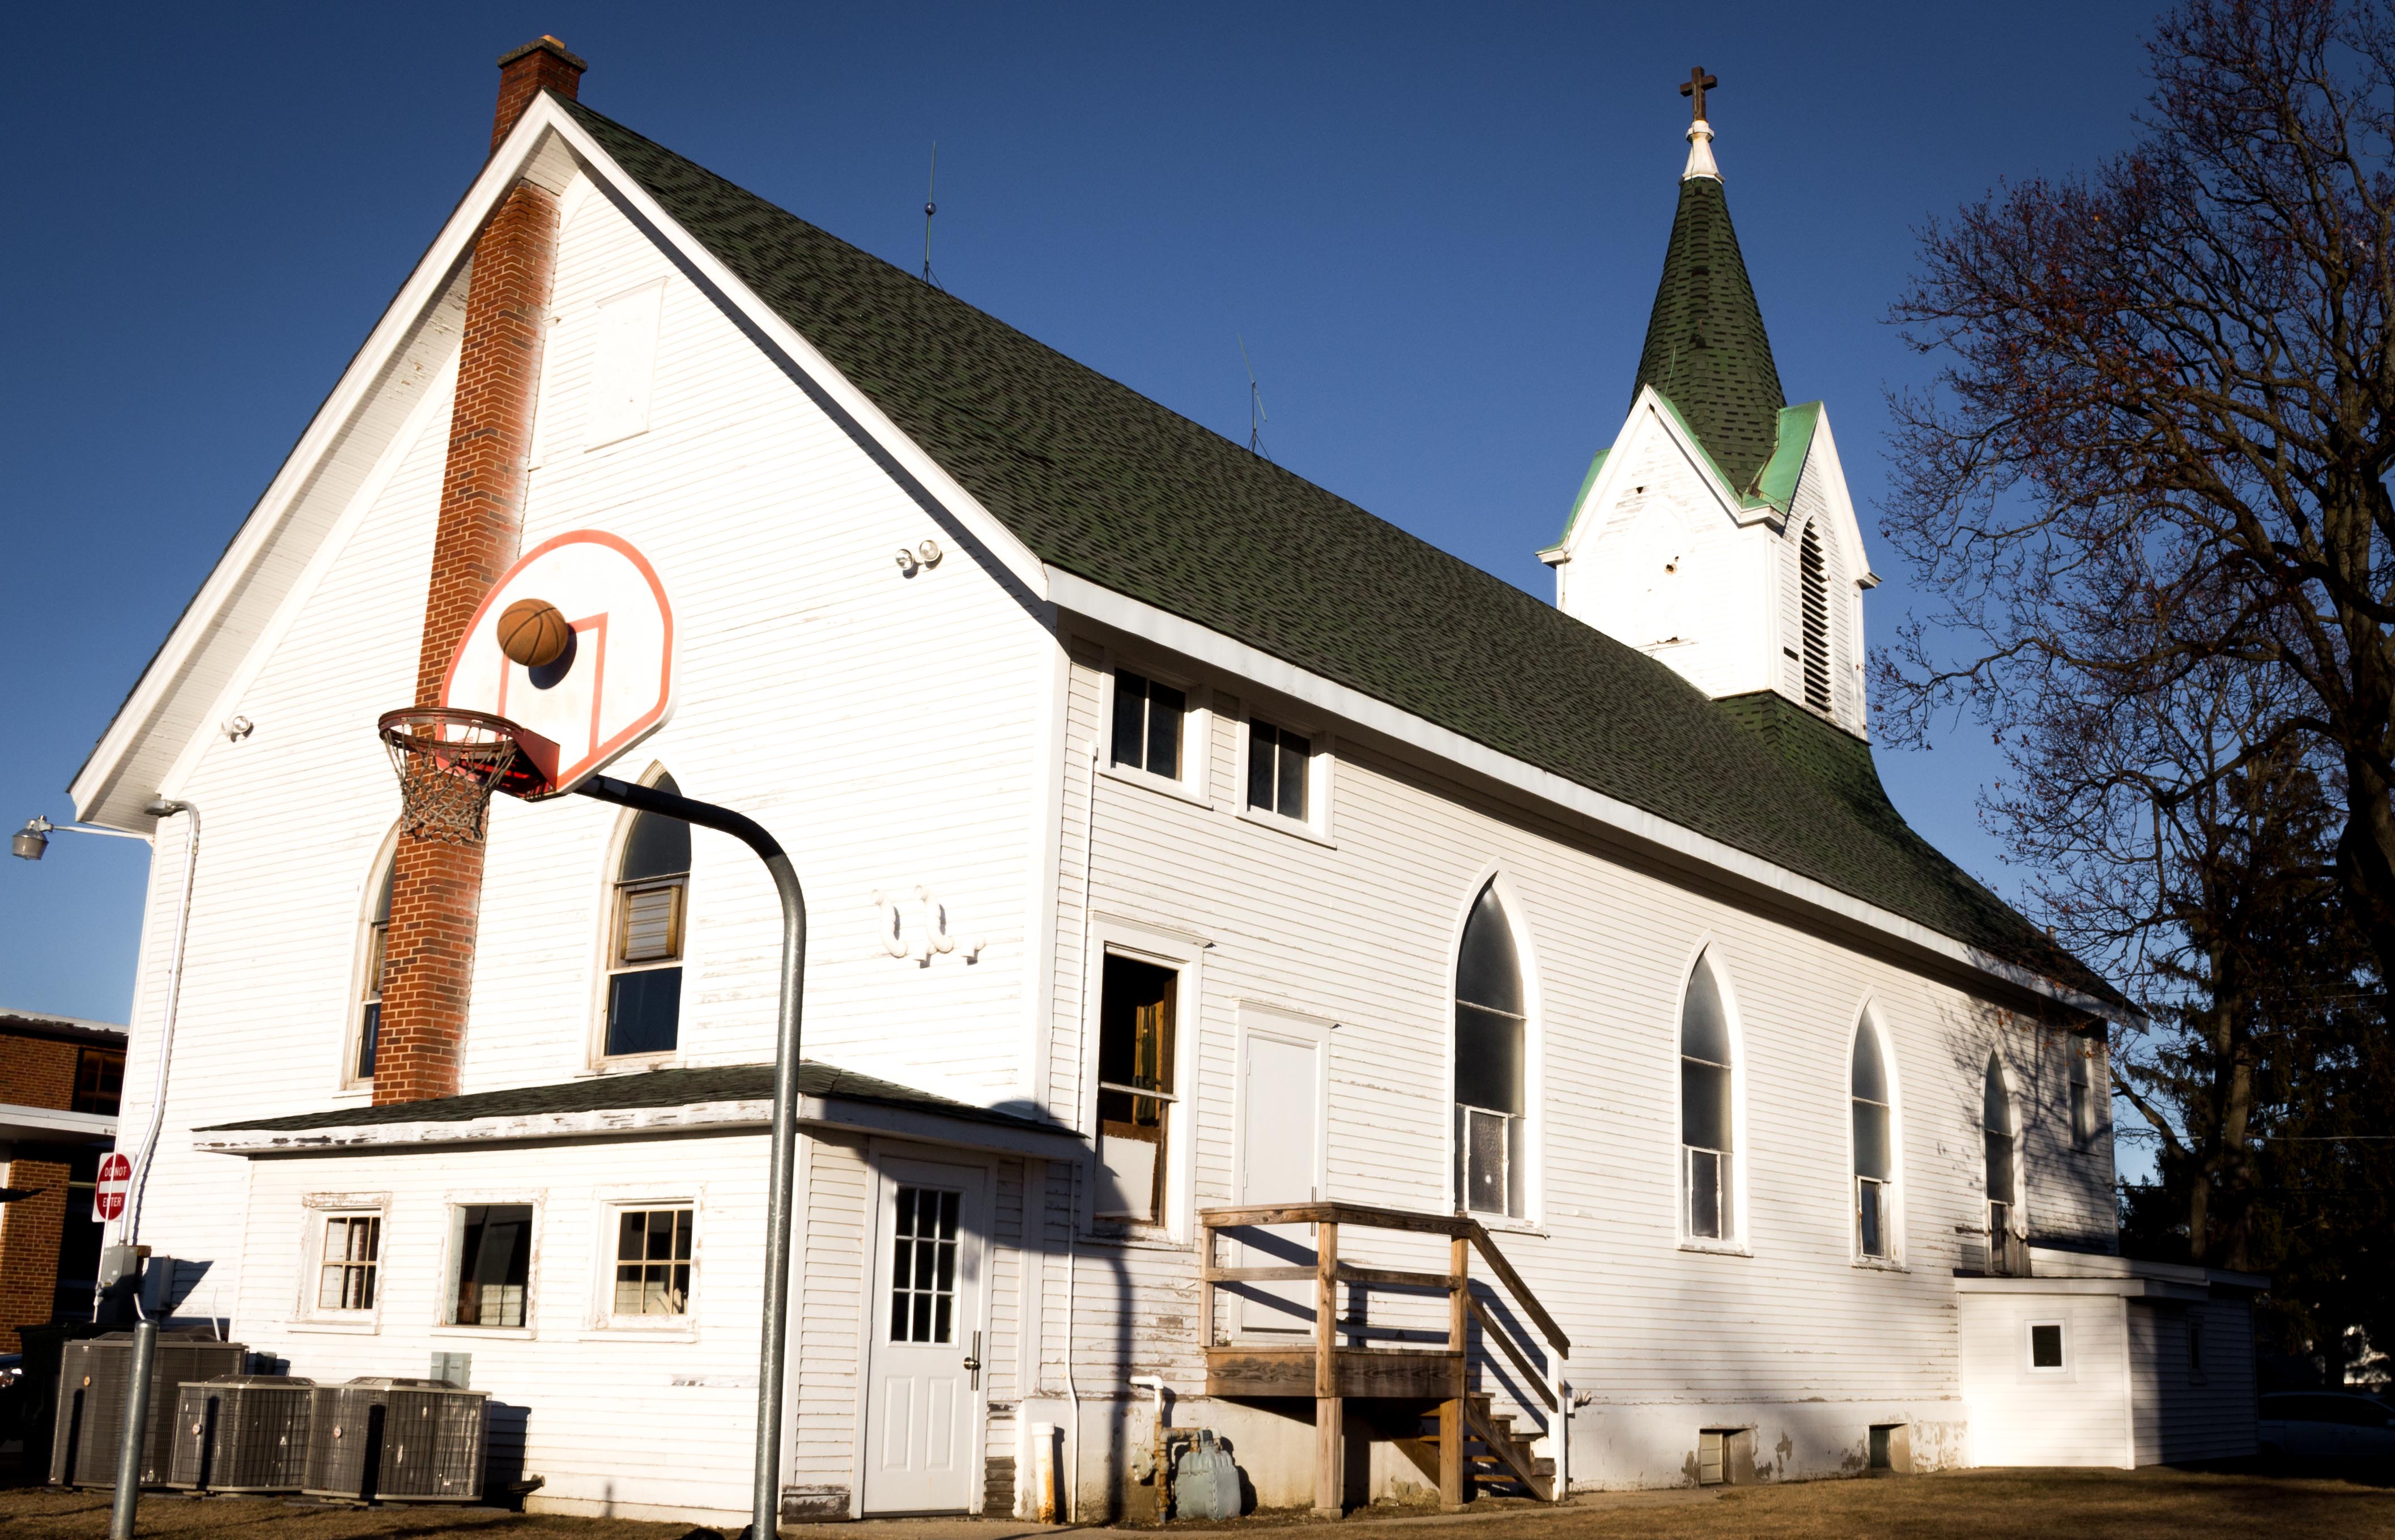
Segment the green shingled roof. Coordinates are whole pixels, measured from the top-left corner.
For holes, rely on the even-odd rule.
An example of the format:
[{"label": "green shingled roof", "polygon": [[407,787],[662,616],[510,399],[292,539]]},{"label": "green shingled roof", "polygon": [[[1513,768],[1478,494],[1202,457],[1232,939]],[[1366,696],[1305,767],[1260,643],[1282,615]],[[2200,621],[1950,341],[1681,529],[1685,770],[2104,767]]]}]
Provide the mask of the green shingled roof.
[{"label": "green shingled roof", "polygon": [[1651,385],[1676,407],[1737,492],[1745,493],[1774,451],[1784,396],[1767,337],[1727,209],[1722,183],[1708,176],[1684,179],[1634,389]]},{"label": "green shingled roof", "polygon": [[[1534,765],[2090,993],[2116,998],[2092,973],[1903,827],[1856,739],[1845,761],[1818,746],[1793,762],[1740,711],[1717,705],[1667,667],[1051,349],[962,301],[787,213],[576,102],[563,103],[626,173],[1043,561],[1210,629]],[[1771,448],[1763,437],[1749,477]]]}]

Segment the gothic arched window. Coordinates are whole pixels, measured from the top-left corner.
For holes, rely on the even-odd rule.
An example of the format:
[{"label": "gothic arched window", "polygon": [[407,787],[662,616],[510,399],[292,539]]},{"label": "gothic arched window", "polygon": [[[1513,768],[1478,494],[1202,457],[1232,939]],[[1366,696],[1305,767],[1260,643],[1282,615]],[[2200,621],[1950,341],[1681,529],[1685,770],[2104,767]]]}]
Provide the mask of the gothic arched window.
[{"label": "gothic arched window", "polygon": [[372,884],[373,898],[363,918],[360,944],[361,961],[353,1028],[354,1049],[351,1066],[351,1079],[362,1082],[374,1079],[382,1011],[382,988],[396,870],[394,848],[384,851],[379,873]]},{"label": "gothic arched window", "polygon": [[1727,1240],[1735,1236],[1735,1207],[1732,1189],[1734,1119],[1732,1051],[1727,1016],[1709,953],[1700,958],[1687,983],[1681,1024],[1682,1182],[1687,1235],[1694,1239]]},{"label": "gothic arched window", "polygon": [[[690,826],[679,819],[642,812],[633,816],[624,838],[612,893],[608,989],[603,1053],[609,1056],[668,1054],[677,1047],[691,850]],[[671,776],[661,773],[651,784],[655,790],[679,794]]]},{"label": "gothic arched window", "polygon": [[1517,1216],[1524,1213],[1526,1178],[1525,1004],[1519,961],[1511,929],[1492,883],[1481,891],[1467,920],[1461,945],[1455,984],[1455,1104],[1459,1202],[1470,1211]]},{"label": "gothic arched window", "polygon": [[1891,1099],[1881,1046],[1872,1024],[1866,1019],[1857,1029],[1849,1072],[1858,1250],[1864,1258],[1886,1258],[1893,1255],[1891,1194],[1894,1170]]},{"label": "gothic arched window", "polygon": [[2014,1106],[2000,1057],[1991,1052],[1984,1072],[1982,1119],[1991,1272],[2009,1270],[2005,1264],[2013,1248],[2010,1243],[2018,1232],[2018,1179]]}]

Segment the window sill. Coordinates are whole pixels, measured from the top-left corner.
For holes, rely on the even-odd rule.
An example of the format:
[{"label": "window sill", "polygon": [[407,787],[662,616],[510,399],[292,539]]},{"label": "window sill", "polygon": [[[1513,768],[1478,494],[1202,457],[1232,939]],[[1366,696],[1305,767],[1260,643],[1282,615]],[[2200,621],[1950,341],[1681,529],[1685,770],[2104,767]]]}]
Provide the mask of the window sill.
[{"label": "window sill", "polygon": [[1211,811],[1211,799],[1194,790],[1186,783],[1127,766],[1105,763],[1099,768],[1102,775],[1125,784],[1145,789]]},{"label": "window sill", "polygon": [[432,1336],[470,1340],[532,1340],[536,1338],[536,1328],[508,1328],[442,1324],[430,1328]]},{"label": "window sill", "polygon": [[1493,1235],[1507,1235],[1542,1239],[1546,1238],[1552,1233],[1543,1224],[1526,1218],[1512,1218],[1475,1212],[1467,1215]]},{"label": "window sill", "polygon": [[1912,1270],[1901,1259],[1858,1256],[1853,1259],[1852,1265],[1856,1269],[1898,1274],[1908,1274]]},{"label": "window sill", "polygon": [[1683,1252],[1705,1255],[1748,1257],[1754,1255],[1752,1249],[1742,1242],[1683,1238],[1677,1243],[1677,1249]]},{"label": "window sill", "polygon": [[698,1340],[699,1331],[695,1322],[668,1327],[644,1327],[609,1324],[593,1326],[576,1334],[576,1340],[590,1342],[657,1342],[689,1344]]},{"label": "window sill", "polygon": [[576,1078],[600,1078],[642,1074],[660,1070],[690,1067],[678,1050],[670,1053],[643,1055],[629,1055],[602,1058],[579,1073]]},{"label": "window sill", "polygon": [[299,1334],[368,1335],[378,1334],[378,1320],[348,1321],[325,1319],[309,1319],[290,1321],[286,1325],[286,1331]]},{"label": "window sill", "polygon": [[1337,843],[1315,828],[1311,823],[1252,808],[1242,808],[1237,815],[1239,819],[1331,849],[1337,849]]},{"label": "window sill", "polygon": [[1131,1249],[1160,1251],[1185,1251],[1191,1249],[1192,1242],[1178,1236],[1167,1227],[1108,1220],[1101,1215],[1095,1228],[1084,1233],[1083,1239],[1094,1244],[1106,1244]]}]

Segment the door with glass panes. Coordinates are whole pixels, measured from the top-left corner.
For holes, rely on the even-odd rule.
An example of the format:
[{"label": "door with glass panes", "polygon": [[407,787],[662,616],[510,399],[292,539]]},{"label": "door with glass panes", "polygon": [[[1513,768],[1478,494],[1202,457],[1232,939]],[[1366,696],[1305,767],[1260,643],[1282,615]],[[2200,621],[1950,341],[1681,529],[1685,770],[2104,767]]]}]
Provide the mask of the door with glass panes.
[{"label": "door with glass panes", "polygon": [[871,1346],[864,1415],[867,1441],[862,1507],[868,1514],[961,1512],[974,1508],[982,1472],[979,1423],[987,1171],[979,1166],[887,1158],[880,1162],[877,1255],[868,1335]]}]

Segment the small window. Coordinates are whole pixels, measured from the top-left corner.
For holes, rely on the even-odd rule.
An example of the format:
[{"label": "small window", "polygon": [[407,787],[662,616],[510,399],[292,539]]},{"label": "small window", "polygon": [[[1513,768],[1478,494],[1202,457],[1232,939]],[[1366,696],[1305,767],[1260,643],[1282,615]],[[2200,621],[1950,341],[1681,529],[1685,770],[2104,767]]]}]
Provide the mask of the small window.
[{"label": "small window", "polygon": [[1893,1255],[1888,1199],[1892,1178],[1891,1119],[1886,1077],[1875,1032],[1867,1021],[1856,1032],[1851,1067],[1851,1107],[1858,1248],[1862,1257],[1884,1259]]},{"label": "small window", "polygon": [[92,1047],[78,1048],[75,1080],[71,1109],[76,1112],[112,1115],[120,1110],[125,1055],[122,1050]]},{"label": "small window", "polygon": [[463,1205],[455,1209],[456,1287],[446,1317],[451,1325],[520,1329],[526,1324],[533,1208],[525,1204]]},{"label": "small window", "polygon": [[[691,850],[690,825],[679,819],[645,813],[635,815],[626,838],[615,888],[604,1053],[609,1056],[666,1054],[677,1049]],[[655,789],[679,794],[671,776],[660,776]]]},{"label": "small window", "polygon": [[1742,1466],[1747,1472],[1753,1469],[1753,1432],[1748,1428],[1710,1428],[1699,1430],[1698,1478],[1700,1485],[1735,1484],[1740,1481]]},{"label": "small window", "polygon": [[693,1210],[686,1207],[619,1211],[612,1314],[618,1316],[682,1316],[688,1313],[693,1268]]},{"label": "small window", "polygon": [[1100,1019],[1098,1116],[1100,1175],[1095,1211],[1099,1215],[1152,1224],[1163,1222],[1170,1121],[1175,1101],[1176,1003],[1181,977],[1176,970],[1110,954],[1105,959]]},{"label": "small window", "polygon": [[375,1073],[382,1004],[382,991],[396,870],[395,853],[387,860],[377,891],[377,899],[367,917],[361,944],[364,956],[355,1016],[356,1051],[352,1068],[353,1079],[369,1082]]},{"label": "small window", "polygon": [[2074,1140],[2084,1145],[2093,1139],[2097,1132],[2097,1106],[2092,1084],[2091,1062],[2097,1050],[2092,1044],[2072,1039],[2069,1045],[2068,1086],[2070,1122]]},{"label": "small window", "polygon": [[1728,1240],[1735,1235],[1732,1148],[1734,1120],[1731,1053],[1727,1015],[1709,958],[1700,958],[1688,982],[1684,1008],[1681,1039],[1683,1183],[1687,1233],[1695,1240]]},{"label": "small window", "polygon": [[1258,720],[1250,722],[1247,806],[1303,821],[1308,813],[1308,774],[1311,753],[1311,740]]},{"label": "small window", "polygon": [[956,1340],[955,1315],[960,1191],[901,1185],[897,1189],[888,1339],[894,1343],[948,1344]]},{"label": "small window", "polygon": [[2028,1326],[2030,1367],[2033,1371],[2060,1371],[2066,1368],[2064,1329],[2062,1322],[2036,1322]]},{"label": "small window", "polygon": [[1508,920],[1492,883],[1481,891],[1467,920],[1459,949],[1455,992],[1455,1082],[1457,1183],[1461,1205],[1473,1212],[1517,1217],[1526,1213],[1527,1102],[1525,1082],[1525,1003],[1519,960]]},{"label": "small window", "polygon": [[380,1215],[330,1215],[324,1225],[317,1307],[322,1311],[371,1310],[375,1306],[379,1258]]},{"label": "small window", "polygon": [[1182,775],[1182,727],[1186,710],[1186,693],[1127,670],[1118,670],[1115,677],[1112,763],[1178,781]]}]

